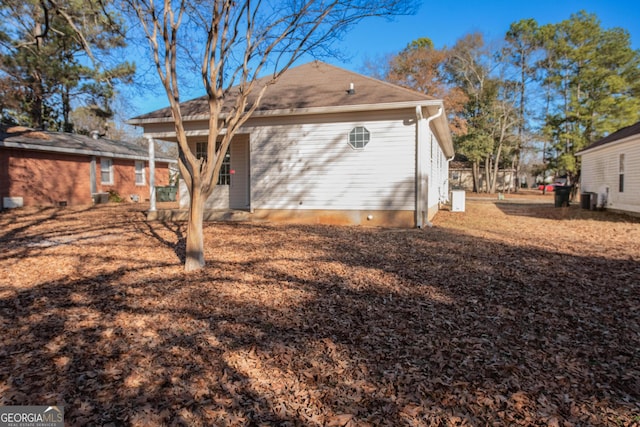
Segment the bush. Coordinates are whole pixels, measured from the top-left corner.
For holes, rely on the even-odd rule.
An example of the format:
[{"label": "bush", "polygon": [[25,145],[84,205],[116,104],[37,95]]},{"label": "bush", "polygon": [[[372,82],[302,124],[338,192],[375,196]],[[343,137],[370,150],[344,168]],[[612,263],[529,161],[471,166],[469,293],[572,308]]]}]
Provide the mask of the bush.
[{"label": "bush", "polygon": [[112,189],[108,191],[109,195],[109,202],[114,202],[119,203],[123,202],[123,200],[121,196],[114,190]]}]

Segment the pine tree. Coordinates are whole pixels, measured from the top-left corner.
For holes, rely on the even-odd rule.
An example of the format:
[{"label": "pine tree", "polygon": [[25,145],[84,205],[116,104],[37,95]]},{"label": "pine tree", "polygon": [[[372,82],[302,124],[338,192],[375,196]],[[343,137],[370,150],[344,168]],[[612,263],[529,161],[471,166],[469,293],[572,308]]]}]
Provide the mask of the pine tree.
[{"label": "pine tree", "polygon": [[130,81],[134,68],[132,64],[125,62],[111,65],[110,54],[125,46],[123,31],[123,22],[116,13],[108,11],[108,2],[70,0],[62,1],[9,0],[0,5],[0,91],[0,97],[6,100],[1,105],[3,118],[37,128],[48,127],[67,131],[71,129],[70,113],[74,102],[92,104],[101,99],[103,111],[108,112],[108,102],[114,95],[114,83]]},{"label": "pine tree", "polygon": [[604,30],[596,16],[582,11],[557,24],[549,24],[541,29],[546,56],[541,63],[544,74],[544,84],[552,95],[549,111],[545,123],[546,134],[551,140],[552,155],[550,159],[557,173],[565,175],[572,181],[576,181],[581,167],[575,153],[600,138],[620,128],[636,122],[640,119],[640,53],[632,49],[628,32],[619,28]]}]

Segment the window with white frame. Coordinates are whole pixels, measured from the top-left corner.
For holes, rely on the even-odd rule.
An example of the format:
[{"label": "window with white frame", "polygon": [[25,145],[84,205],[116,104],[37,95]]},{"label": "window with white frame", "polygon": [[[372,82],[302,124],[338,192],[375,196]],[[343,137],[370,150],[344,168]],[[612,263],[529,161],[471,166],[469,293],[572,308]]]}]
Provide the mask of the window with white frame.
[{"label": "window with white frame", "polygon": [[114,183],[113,176],[113,160],[110,158],[100,158],[101,178],[101,183],[105,185],[111,185]]},{"label": "window with white frame", "polygon": [[348,141],[350,146],[355,149],[363,149],[370,141],[370,133],[365,127],[361,126],[357,126],[350,131]]},{"label": "window with white frame", "polygon": [[[230,170],[231,172],[230,163],[230,146],[224,155],[224,157],[219,173],[218,181],[217,185],[230,185],[231,177]],[[219,145],[219,143],[216,144]]]},{"label": "window with white frame", "polygon": [[143,161],[135,161],[135,184],[138,185],[145,185],[145,162]]},{"label": "window with white frame", "polygon": [[[219,173],[217,185],[230,185],[231,177],[230,170],[231,172],[230,163],[230,147],[226,151]],[[196,154],[195,152],[197,158],[207,158],[207,152],[208,142],[197,142],[196,145]],[[216,149],[219,149],[220,141],[216,142]]]},{"label": "window with white frame", "polygon": [[196,158],[200,159],[201,158],[207,159],[207,142],[197,142],[196,145]]}]

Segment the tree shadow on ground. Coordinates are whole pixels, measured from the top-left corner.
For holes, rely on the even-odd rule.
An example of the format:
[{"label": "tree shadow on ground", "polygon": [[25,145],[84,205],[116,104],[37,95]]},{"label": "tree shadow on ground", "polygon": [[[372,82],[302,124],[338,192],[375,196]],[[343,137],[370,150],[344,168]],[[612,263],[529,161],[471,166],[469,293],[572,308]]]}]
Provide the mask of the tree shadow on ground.
[{"label": "tree shadow on ground", "polygon": [[578,204],[572,204],[568,207],[555,207],[554,205],[521,203],[510,201],[509,203],[495,202],[495,204],[504,214],[512,216],[520,216],[558,220],[591,220],[615,223],[640,223],[640,218],[631,216],[631,215],[603,210],[594,210],[584,209]]},{"label": "tree shadow on ground", "polygon": [[[184,264],[186,260],[186,237],[185,233],[186,229],[186,223],[182,222],[171,222],[163,221],[153,222],[144,221],[136,223],[136,229],[140,232],[155,239],[164,246],[173,250],[181,263]],[[159,234],[156,228],[160,225],[165,231],[169,231],[169,236],[166,238]]]},{"label": "tree shadow on ground", "polygon": [[[640,297],[637,280],[640,267],[637,261],[552,253],[539,249],[504,244],[437,227],[425,231],[309,226],[275,226],[264,224],[208,224],[205,229],[210,254],[208,266],[198,274],[185,275],[173,257],[179,234],[174,226],[154,222],[147,229],[133,217],[115,218],[123,241],[87,244],[76,240],[67,249],[84,251],[90,262],[107,264],[99,273],[37,281],[27,286],[5,284],[0,293],[0,405],[63,403],[67,425],[444,425],[448,424],[545,425],[557,424],[614,425],[637,422],[640,397],[639,325]],[[127,257],[142,256],[136,250],[157,254],[127,266]],[[42,258],[63,248],[40,248]],[[552,258],[552,264],[541,264],[535,260]]]}]

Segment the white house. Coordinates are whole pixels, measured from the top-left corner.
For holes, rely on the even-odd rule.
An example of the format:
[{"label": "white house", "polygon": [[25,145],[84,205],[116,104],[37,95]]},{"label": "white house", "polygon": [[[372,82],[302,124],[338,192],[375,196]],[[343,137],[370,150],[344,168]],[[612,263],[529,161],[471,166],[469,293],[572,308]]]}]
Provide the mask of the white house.
[{"label": "white house", "polygon": [[[304,222],[422,227],[436,214],[440,203],[448,199],[448,161],[455,155],[442,101],[423,94],[320,62],[312,62],[287,70],[277,83],[268,89],[262,103],[232,142],[216,188],[207,203],[207,208],[246,210],[255,218]],[[206,152],[208,109],[205,97],[182,103],[182,110],[189,141],[196,154]],[[142,126],[147,137],[175,141],[175,132],[170,110],[166,108],[131,119],[128,123]],[[188,195],[184,185],[181,189],[181,207],[188,207]]]},{"label": "white house", "polygon": [[592,144],[577,154],[582,157],[581,188],[582,193],[598,193],[598,206],[612,210],[636,214],[640,214],[640,122],[633,125],[623,128]]}]

